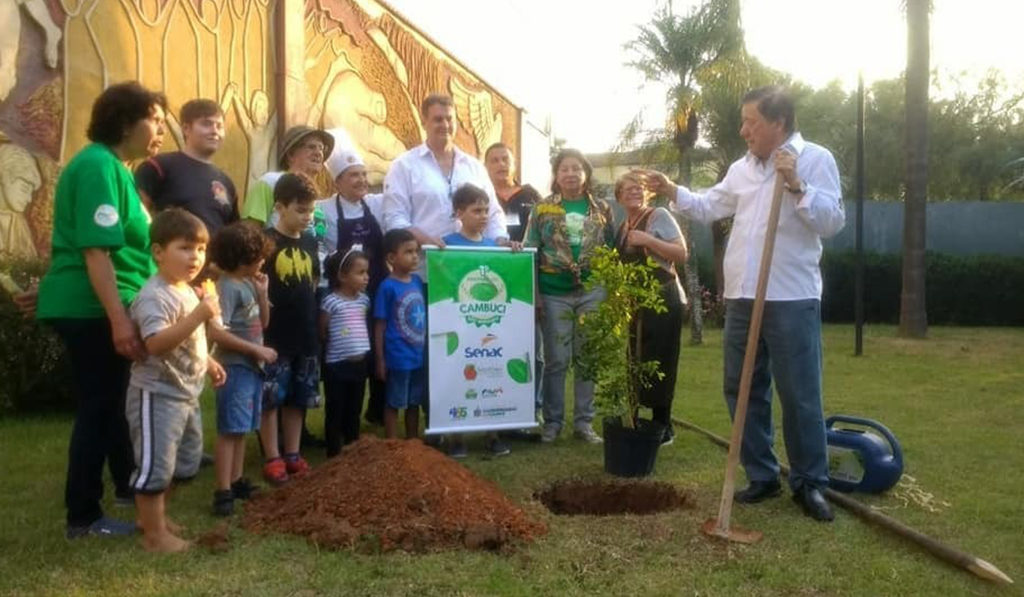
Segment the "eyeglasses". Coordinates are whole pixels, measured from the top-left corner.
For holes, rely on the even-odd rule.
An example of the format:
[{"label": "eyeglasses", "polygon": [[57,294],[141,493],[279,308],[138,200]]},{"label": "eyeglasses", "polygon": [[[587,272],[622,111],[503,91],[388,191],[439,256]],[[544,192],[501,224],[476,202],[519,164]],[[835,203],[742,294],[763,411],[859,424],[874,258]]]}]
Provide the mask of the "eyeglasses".
[{"label": "eyeglasses", "polygon": [[312,142],[300,144],[300,148],[312,151],[317,151],[323,153],[325,150],[325,145],[319,143],[315,143]]}]

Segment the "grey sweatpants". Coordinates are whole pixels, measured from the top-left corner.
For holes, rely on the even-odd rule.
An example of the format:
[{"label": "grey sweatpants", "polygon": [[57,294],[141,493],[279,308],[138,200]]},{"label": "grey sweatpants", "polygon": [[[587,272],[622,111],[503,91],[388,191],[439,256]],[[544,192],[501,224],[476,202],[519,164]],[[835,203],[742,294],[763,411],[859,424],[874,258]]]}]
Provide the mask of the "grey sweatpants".
[{"label": "grey sweatpants", "polygon": [[128,390],[125,409],[134,453],[136,468],[131,477],[131,484],[134,491],[142,494],[157,494],[165,491],[173,480],[188,480],[196,475],[200,466],[203,446],[201,414],[198,400],[182,400],[130,386]]}]

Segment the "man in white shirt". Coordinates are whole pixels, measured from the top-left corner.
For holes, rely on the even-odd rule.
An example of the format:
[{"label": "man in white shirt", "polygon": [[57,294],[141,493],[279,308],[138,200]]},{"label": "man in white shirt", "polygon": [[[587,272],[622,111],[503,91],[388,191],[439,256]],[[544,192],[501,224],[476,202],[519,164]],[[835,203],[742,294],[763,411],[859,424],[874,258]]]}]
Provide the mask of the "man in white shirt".
[{"label": "man in white shirt", "polygon": [[486,192],[489,198],[488,221],[485,237],[497,240],[508,238],[504,213],[497,199],[487,171],[479,160],[463,152],[454,145],[456,115],[451,98],[441,95],[429,95],[421,104],[421,114],[427,134],[426,142],[404,153],[392,162],[384,182],[384,231],[400,228],[409,229],[421,244],[445,246],[442,237],[456,231],[451,199],[455,191],[464,184],[473,184]]},{"label": "man in white shirt", "polygon": [[[392,162],[384,181],[384,231],[407,228],[421,245],[446,246],[442,237],[457,231],[452,201],[455,191],[465,184],[472,184],[483,190],[489,198],[488,223],[483,236],[494,240],[500,245],[508,244],[508,236],[504,212],[498,201],[487,170],[479,160],[463,152],[455,146],[456,115],[452,98],[443,95],[433,94],[426,97],[421,104],[421,115],[427,135],[425,143],[407,151]],[[458,459],[466,456],[465,443],[458,438],[453,438],[450,454]],[[429,427],[429,392],[423,406],[424,418]],[[418,273],[427,284],[425,260],[421,260]],[[429,370],[426,361],[423,366]]]},{"label": "man in white shirt", "polygon": [[839,233],[845,222],[838,171],[833,157],[827,149],[804,140],[795,129],[795,112],[792,100],[778,87],[764,87],[749,92],[743,99],[741,136],[748,142],[748,153],[731,165],[724,180],[700,195],[672,183],[661,173],[645,171],[651,190],[676,198],[676,208],[688,217],[707,223],[734,215],[724,261],[726,311],[724,393],[731,415],[734,411],[775,177],[784,177],[785,189],[776,239],[741,454],[750,485],[734,496],[740,503],[756,503],[780,494],[779,465],[772,448],[771,384],[774,376],[782,406],[784,439],[791,467],[789,482],[795,500],[809,517],[830,522],[834,516],[822,493],[829,480],[821,389],[822,354],[820,310],[822,239]]}]

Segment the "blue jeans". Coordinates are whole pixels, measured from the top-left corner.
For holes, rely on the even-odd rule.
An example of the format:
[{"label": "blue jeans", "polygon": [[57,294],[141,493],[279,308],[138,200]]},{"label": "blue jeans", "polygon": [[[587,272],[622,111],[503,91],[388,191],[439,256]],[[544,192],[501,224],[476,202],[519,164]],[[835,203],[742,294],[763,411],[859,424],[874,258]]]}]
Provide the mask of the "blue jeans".
[{"label": "blue jeans", "polygon": [[424,405],[425,401],[427,382],[427,370],[425,366],[412,370],[402,370],[388,369],[386,383],[386,407],[397,410],[414,409]]},{"label": "blue jeans", "polygon": [[[566,375],[569,366],[578,356],[582,348],[582,331],[578,325],[579,315],[594,310],[605,297],[603,289],[596,288],[591,291],[577,290],[565,295],[541,295],[544,313],[542,325],[545,362],[543,376],[542,393],[544,425],[560,430],[564,424]],[[574,374],[574,428],[589,426],[594,418],[594,383],[581,377],[577,368]]]},{"label": "blue jeans", "polygon": [[[828,485],[828,473],[822,395],[822,358],[820,301],[816,299],[790,301],[766,301],[758,346],[740,458],[750,481],[771,481],[779,476],[779,463],[773,451],[772,396],[772,380],[774,376],[782,408],[784,440],[791,470],[789,478],[790,487],[795,491],[805,485],[822,488]],[[731,299],[726,301],[726,316],[724,338],[724,377],[723,390],[730,414],[734,416],[753,301],[748,299]]]},{"label": "blue jeans", "polygon": [[319,385],[318,356],[295,356],[279,355],[278,360],[265,366],[265,378],[263,387],[262,412],[269,412],[283,406],[304,410],[318,407],[320,403]]},{"label": "blue jeans", "polygon": [[261,372],[241,364],[231,364],[226,366],[227,378],[223,386],[216,389],[217,423],[218,434],[243,434],[253,431],[258,431],[260,427],[263,385],[263,376]]}]

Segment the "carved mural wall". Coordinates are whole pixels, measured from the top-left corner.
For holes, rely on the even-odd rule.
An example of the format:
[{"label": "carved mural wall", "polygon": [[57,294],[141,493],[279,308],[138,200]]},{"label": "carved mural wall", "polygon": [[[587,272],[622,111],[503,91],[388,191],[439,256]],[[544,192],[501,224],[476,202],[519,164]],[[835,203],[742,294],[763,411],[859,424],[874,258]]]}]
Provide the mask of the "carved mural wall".
[{"label": "carved mural wall", "polygon": [[306,0],[305,27],[306,78],[311,104],[307,113],[307,124],[328,129],[340,127],[347,131],[367,163],[372,183],[381,182],[391,160],[407,149],[421,142],[424,135],[419,115],[419,104],[429,93],[446,93],[454,98],[458,122],[456,142],[464,151],[480,157],[489,145],[499,140],[517,148],[520,111],[385,5],[371,0]]},{"label": "carved mural wall", "polygon": [[[228,137],[214,161],[230,175],[243,195],[248,183],[274,167],[279,127],[303,122],[328,129],[343,128],[366,161],[374,184],[381,181],[391,159],[424,138],[417,105],[427,93],[444,92],[455,99],[459,127],[455,141],[464,150],[477,156],[497,139],[517,148],[520,111],[383,4],[370,0],[23,0],[0,0],[0,255],[31,257],[48,254],[52,222],[52,196],[60,165],[87,144],[85,133],[93,100],[108,84],[134,79],[167,95],[171,111],[164,151],[178,150],[183,142],[176,114],[183,103],[197,97],[216,98],[225,109]],[[304,43],[288,45],[284,51],[302,51],[307,92],[298,96],[297,122],[279,122],[275,54],[275,10],[302,10]]]}]

